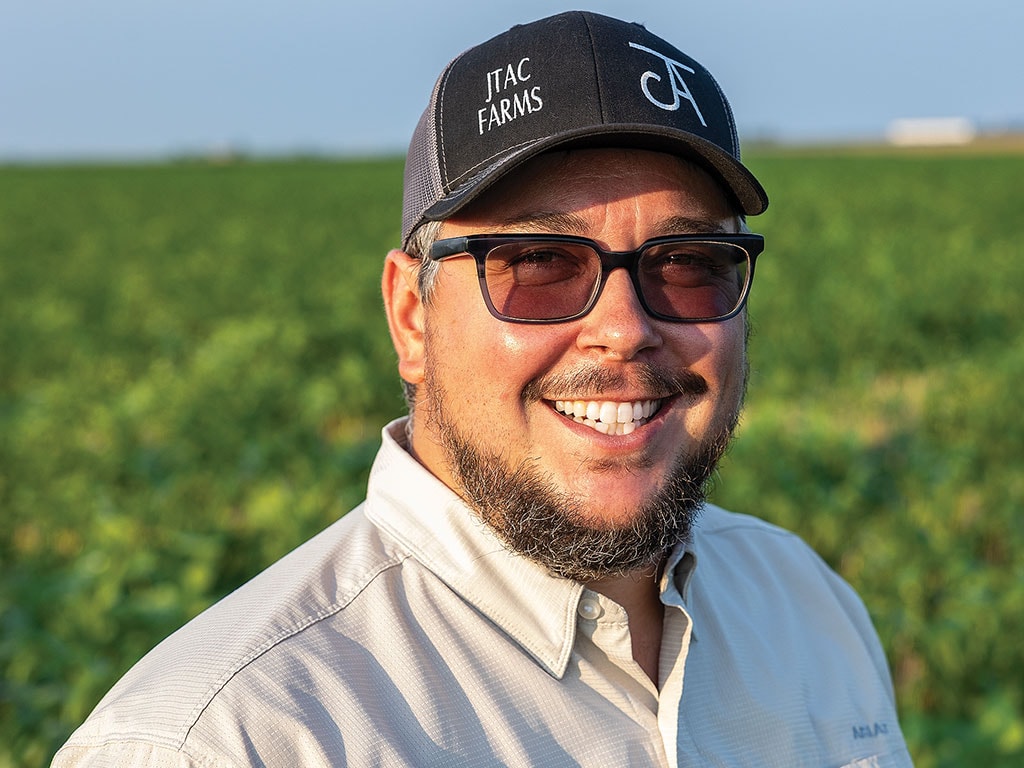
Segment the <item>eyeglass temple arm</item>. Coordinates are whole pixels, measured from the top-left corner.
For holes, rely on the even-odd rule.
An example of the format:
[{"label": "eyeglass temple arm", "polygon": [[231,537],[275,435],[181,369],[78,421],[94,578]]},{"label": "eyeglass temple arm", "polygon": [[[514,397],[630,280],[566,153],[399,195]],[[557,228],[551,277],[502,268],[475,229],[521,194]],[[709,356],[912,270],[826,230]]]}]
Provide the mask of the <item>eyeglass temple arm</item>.
[{"label": "eyeglass temple arm", "polygon": [[435,242],[428,251],[426,255],[432,260],[439,260],[464,253],[468,253],[468,237],[457,237]]}]

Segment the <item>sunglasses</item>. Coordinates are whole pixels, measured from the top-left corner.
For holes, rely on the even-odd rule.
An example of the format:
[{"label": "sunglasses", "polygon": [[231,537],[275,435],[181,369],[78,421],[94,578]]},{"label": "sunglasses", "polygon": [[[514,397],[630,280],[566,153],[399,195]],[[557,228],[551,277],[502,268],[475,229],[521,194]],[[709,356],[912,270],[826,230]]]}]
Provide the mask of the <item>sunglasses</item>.
[{"label": "sunglasses", "polygon": [[475,235],[437,240],[431,247],[427,258],[436,261],[467,255],[475,258],[480,287],[487,308],[494,317],[504,321],[526,323],[558,323],[582,318],[596,305],[611,270],[626,268],[642,307],[649,315],[662,320],[691,323],[724,321],[738,314],[746,302],[752,281],[756,257],[764,250],[764,238],[759,234],[727,234],[670,236],[650,239],[634,251],[608,252],[589,239],[575,236],[519,234],[503,235]]}]

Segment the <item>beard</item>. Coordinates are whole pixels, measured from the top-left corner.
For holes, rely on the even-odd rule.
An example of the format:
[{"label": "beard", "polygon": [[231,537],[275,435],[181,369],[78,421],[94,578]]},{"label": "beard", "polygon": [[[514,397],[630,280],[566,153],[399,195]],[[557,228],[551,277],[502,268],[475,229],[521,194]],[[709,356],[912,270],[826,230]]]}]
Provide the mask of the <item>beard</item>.
[{"label": "beard", "polygon": [[[739,402],[719,427],[703,437],[687,452],[679,454],[665,480],[631,516],[629,524],[618,526],[602,525],[588,509],[587,500],[560,486],[529,458],[514,463],[500,453],[483,448],[471,435],[462,431],[447,411],[448,395],[428,366],[423,384],[428,396],[420,402],[433,422],[446,461],[464,500],[511,550],[542,565],[553,575],[585,583],[657,567],[672,548],[690,539],[717,464],[726,451],[738,420]],[[539,400],[541,391],[597,391],[623,379],[622,375],[596,369],[561,377],[541,378],[524,388],[523,400]],[[633,377],[645,383],[647,390],[693,398],[708,391],[704,378],[692,373],[674,374],[638,364]],[[613,468],[595,465],[594,471],[609,471]],[[643,463],[628,469],[642,469]]]}]

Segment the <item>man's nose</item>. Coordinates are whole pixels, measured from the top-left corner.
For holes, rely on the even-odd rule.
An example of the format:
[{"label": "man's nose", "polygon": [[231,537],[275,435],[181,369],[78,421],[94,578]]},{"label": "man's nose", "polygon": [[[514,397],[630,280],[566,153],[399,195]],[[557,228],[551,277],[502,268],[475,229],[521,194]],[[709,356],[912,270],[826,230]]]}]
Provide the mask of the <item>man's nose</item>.
[{"label": "man's nose", "polygon": [[628,272],[623,268],[616,268],[609,273],[597,302],[591,311],[580,320],[582,325],[577,344],[583,349],[598,349],[603,355],[614,359],[629,360],[645,349],[656,348],[662,344],[662,338],[653,320],[644,309]]}]

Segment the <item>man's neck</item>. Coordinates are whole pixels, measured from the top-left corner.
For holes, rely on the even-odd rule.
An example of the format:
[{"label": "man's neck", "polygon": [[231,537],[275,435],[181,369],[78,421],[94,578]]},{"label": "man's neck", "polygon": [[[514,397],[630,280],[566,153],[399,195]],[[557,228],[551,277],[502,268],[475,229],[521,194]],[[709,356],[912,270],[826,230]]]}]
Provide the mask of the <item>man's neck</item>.
[{"label": "man's neck", "polygon": [[658,670],[663,624],[663,606],[660,599],[659,580],[660,567],[616,577],[609,577],[593,581],[587,584],[589,588],[614,601],[625,609],[628,616],[633,658],[657,687],[659,680]]}]

